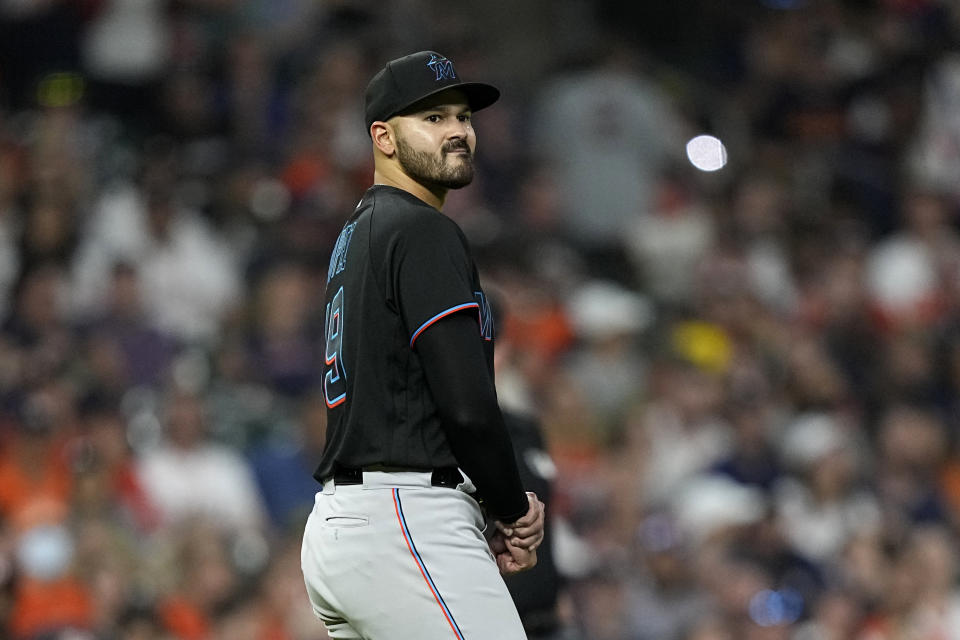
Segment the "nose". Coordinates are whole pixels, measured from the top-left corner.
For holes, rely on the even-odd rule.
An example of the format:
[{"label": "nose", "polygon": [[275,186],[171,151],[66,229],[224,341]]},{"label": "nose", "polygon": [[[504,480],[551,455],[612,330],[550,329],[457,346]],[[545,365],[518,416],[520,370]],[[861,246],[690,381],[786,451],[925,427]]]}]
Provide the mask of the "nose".
[{"label": "nose", "polygon": [[451,139],[466,139],[468,135],[469,125],[468,121],[463,121],[458,118],[452,118],[452,124],[449,131],[448,137]]}]

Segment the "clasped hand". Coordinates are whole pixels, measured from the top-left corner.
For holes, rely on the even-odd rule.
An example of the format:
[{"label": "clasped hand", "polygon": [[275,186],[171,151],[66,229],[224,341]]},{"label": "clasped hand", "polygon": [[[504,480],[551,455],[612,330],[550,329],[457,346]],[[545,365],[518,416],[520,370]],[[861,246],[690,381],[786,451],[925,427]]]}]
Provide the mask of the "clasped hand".
[{"label": "clasped hand", "polygon": [[537,564],[536,550],[542,542],[544,534],[545,506],[533,492],[527,492],[529,507],[526,514],[514,522],[507,524],[495,520],[496,530],[488,542],[501,574],[506,575],[520,572],[531,568]]}]

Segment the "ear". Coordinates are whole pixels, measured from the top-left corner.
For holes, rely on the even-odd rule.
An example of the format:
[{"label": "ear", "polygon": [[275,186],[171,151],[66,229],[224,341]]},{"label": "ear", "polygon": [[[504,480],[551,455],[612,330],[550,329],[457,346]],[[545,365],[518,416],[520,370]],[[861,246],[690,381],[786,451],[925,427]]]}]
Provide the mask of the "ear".
[{"label": "ear", "polygon": [[389,123],[381,121],[376,121],[371,124],[370,131],[371,138],[375,147],[384,155],[391,158],[396,153],[395,134],[395,130]]}]

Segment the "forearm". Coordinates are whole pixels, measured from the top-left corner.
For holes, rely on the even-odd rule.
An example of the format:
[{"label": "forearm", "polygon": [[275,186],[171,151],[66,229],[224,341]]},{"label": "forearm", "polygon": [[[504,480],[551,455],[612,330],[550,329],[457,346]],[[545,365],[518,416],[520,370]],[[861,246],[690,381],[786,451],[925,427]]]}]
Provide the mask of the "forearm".
[{"label": "forearm", "polygon": [[529,505],[521,483],[510,439],[498,406],[493,382],[487,369],[475,319],[465,314],[455,314],[438,322],[418,338],[416,347],[423,364],[428,385],[435,402],[448,443],[459,464],[476,486],[490,513],[499,520],[511,522],[527,513]]}]

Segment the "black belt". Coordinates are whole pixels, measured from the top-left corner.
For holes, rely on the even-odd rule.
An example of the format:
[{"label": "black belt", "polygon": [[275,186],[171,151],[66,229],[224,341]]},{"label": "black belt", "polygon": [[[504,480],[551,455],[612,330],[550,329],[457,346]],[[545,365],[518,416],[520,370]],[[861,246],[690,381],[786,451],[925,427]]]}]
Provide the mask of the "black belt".
[{"label": "black belt", "polygon": [[[352,468],[339,467],[334,471],[333,478],[335,485],[357,485],[363,483],[363,471],[416,471],[412,469],[405,469],[382,467]],[[457,467],[450,466],[437,468],[432,471],[431,484],[436,487],[455,488],[465,480]]]}]

